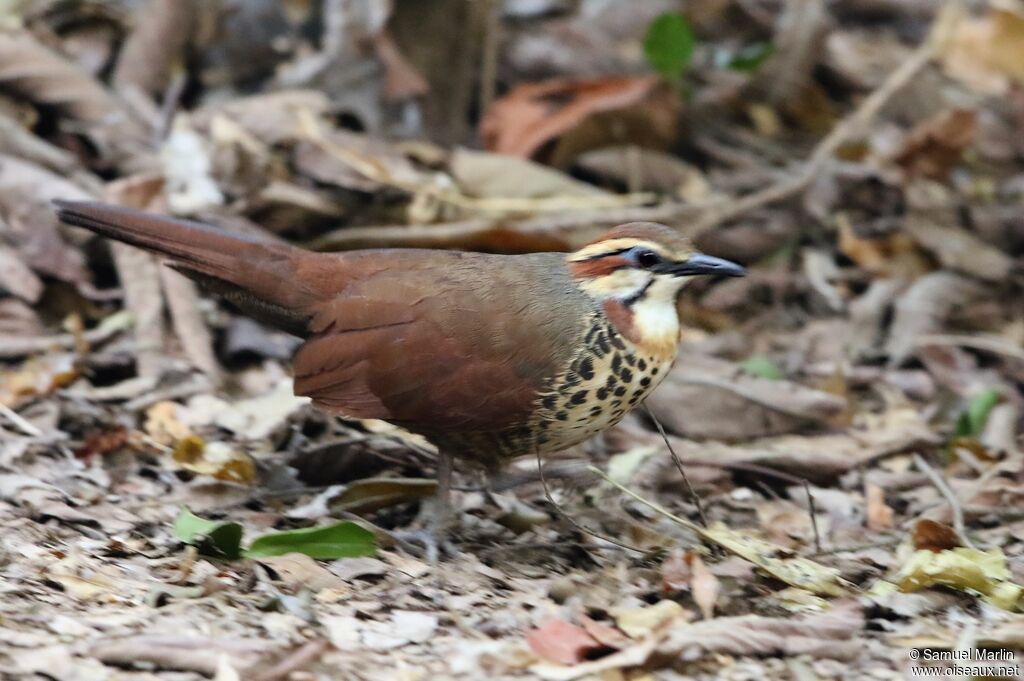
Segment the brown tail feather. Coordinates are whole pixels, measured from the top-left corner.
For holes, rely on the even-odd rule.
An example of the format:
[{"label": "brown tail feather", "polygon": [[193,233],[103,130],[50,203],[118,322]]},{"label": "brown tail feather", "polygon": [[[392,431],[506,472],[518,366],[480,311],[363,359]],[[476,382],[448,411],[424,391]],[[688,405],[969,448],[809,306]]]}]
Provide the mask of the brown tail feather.
[{"label": "brown tail feather", "polygon": [[296,281],[298,258],[316,256],[285,244],[261,241],[248,236],[225,232],[201,223],[177,219],[96,202],[55,201],[60,220],[70,225],[86,228],[100,235],[169,257],[176,269],[223,295],[255,317],[297,335],[304,335],[311,305],[319,300],[314,292]]}]

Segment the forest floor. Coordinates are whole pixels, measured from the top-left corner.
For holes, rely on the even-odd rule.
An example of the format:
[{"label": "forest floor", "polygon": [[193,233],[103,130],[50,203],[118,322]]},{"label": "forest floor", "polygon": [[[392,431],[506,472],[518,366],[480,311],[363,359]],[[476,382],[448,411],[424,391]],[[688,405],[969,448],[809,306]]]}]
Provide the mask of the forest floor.
[{"label": "forest floor", "polygon": [[[126,0],[108,3],[38,2],[0,17],[0,677],[77,681],[230,679],[900,679],[932,665],[966,677],[1024,678],[1024,297],[1024,11],[1018,3],[675,1],[229,2]],[[749,277],[690,286],[679,304],[687,328],[676,366],[642,409],[591,442],[545,460],[544,482],[529,457],[486,482],[473,471],[456,471],[454,551],[435,564],[402,542],[429,522],[436,454],[427,442],[383,422],[327,417],[293,394],[288,361],[298,341],[249,320],[147,255],[56,223],[54,199],[100,200],[189,217],[260,238],[288,240],[322,250],[406,246],[509,252],[575,249],[617,222],[662,221],[692,236],[700,250],[748,264]]]}]

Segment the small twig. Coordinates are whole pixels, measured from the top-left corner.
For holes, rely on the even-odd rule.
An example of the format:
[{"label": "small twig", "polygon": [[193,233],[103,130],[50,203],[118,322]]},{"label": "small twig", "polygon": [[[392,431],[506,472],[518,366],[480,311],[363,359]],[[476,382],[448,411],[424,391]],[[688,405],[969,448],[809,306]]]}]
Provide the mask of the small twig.
[{"label": "small twig", "polygon": [[704,511],[701,499],[695,490],[690,480],[680,459],[674,449],[662,425],[646,403],[644,405],[648,415],[658,430],[683,480],[691,499],[696,507],[701,527],[706,529],[708,526],[707,518]]},{"label": "small twig", "polygon": [[569,516],[553,498],[547,485],[546,479],[543,470],[543,466],[539,448],[536,448],[536,457],[539,476],[547,501],[551,504],[558,514],[579,531],[585,534],[626,550],[635,552],[643,555],[648,553],[640,549],[624,543],[615,540],[595,531],[588,529]]},{"label": "small twig", "polygon": [[288,677],[292,672],[300,670],[319,658],[331,645],[326,639],[315,639],[309,641],[286,656],[276,664],[262,672],[258,673],[251,677],[252,681],[275,681]]},{"label": "small twig", "polygon": [[724,201],[716,208],[711,210],[690,229],[691,234],[699,234],[720,224],[757,208],[790,198],[810,185],[821,173],[823,167],[834,155],[838,149],[873,120],[894,95],[906,86],[933,58],[945,41],[948,31],[946,13],[941,11],[928,37],[869,95],[824,138],[818,143],[799,172],[794,176],[742,197]]},{"label": "small twig", "polygon": [[821,553],[822,549],[818,525],[816,518],[816,510],[814,498],[811,492],[809,484],[807,480],[803,480],[803,487],[807,497],[808,505],[808,511],[810,516],[813,532],[816,554]]},{"label": "small twig", "polygon": [[970,548],[976,548],[967,536],[963,510],[958,498],[943,476],[931,466],[918,454],[913,454],[913,460],[917,468],[925,474],[946,500],[952,511],[954,528],[964,545]]},{"label": "small twig", "polygon": [[644,498],[623,485],[613,480],[604,472],[594,466],[590,466],[587,468],[600,477],[637,501],[678,524],[696,533],[704,539],[707,535],[706,531],[697,524],[689,520],[676,515],[672,513],[660,505]]},{"label": "small twig", "polygon": [[486,112],[494,100],[496,92],[499,43],[499,33],[501,29],[501,10],[495,0],[483,0],[481,8],[484,14],[483,21],[483,34],[480,81],[480,111]]},{"label": "small twig", "polygon": [[9,421],[26,435],[32,437],[43,437],[43,432],[34,425],[12,409],[4,404],[0,403],[0,415],[4,416]]}]

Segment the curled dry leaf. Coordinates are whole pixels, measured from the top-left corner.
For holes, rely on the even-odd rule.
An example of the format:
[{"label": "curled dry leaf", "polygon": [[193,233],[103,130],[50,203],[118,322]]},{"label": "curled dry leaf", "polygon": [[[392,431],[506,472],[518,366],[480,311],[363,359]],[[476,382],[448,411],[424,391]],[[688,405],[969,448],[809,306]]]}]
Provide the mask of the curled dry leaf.
[{"label": "curled dry leaf", "polygon": [[560,619],[553,619],[536,629],[529,631],[526,635],[526,641],[532,651],[539,657],[549,661],[565,665],[572,665],[583,661],[590,652],[600,648],[601,644],[583,628]]},{"label": "curled dry leaf", "polygon": [[730,528],[721,523],[717,523],[703,532],[705,537],[729,551],[753,563],[775,578],[793,586],[824,596],[841,596],[848,593],[848,586],[840,576],[839,571],[808,559],[793,555],[782,548]]},{"label": "curled dry leaf", "polygon": [[132,29],[121,48],[112,78],[116,86],[132,85],[157,99],[164,95],[174,70],[185,59],[184,50],[196,32],[197,8],[194,0],[151,0],[136,6],[132,19]]},{"label": "curled dry leaf", "polygon": [[998,283],[1007,280],[1014,266],[1014,260],[998,249],[959,227],[941,225],[925,216],[912,214],[905,220],[904,229],[919,245],[936,256],[941,264],[948,269],[970,275],[982,280]]},{"label": "curled dry leaf", "polygon": [[[601,135],[601,146],[618,143],[638,143],[644,146],[661,146],[674,139],[679,96],[665,97],[657,77],[649,76],[628,77],[612,76],[600,78],[577,80],[553,80],[519,85],[493,104],[484,115],[480,125],[481,136],[486,148],[497,153],[526,157],[534,156],[544,145],[573,131],[590,118],[614,112],[619,134]],[[588,147],[576,139],[572,144],[564,143],[553,152],[553,165],[560,168]],[[658,105],[653,105],[652,98],[658,98]],[[598,117],[593,123],[601,125]]]},{"label": "curled dry leaf", "polygon": [[942,586],[979,594],[988,602],[1004,610],[1017,611],[1024,609],[1024,587],[1012,581],[1006,558],[1001,549],[995,548],[985,551],[961,547],[938,551],[918,550],[913,553],[892,580],[901,591],[912,592],[935,586]]},{"label": "curled dry leaf", "polygon": [[950,550],[962,546],[960,538],[956,530],[948,525],[926,518],[922,518],[917,521],[913,527],[912,536],[913,545],[916,550],[926,550],[936,552]]},{"label": "curled dry leaf", "polygon": [[977,114],[974,110],[962,109],[952,109],[938,114],[920,123],[909,132],[904,140],[903,145],[896,153],[893,160],[903,169],[905,176],[909,179],[921,176],[938,180],[946,179],[953,168],[960,160],[964,152],[973,143],[977,127]]},{"label": "curled dry leaf", "polygon": [[647,404],[658,419],[672,432],[697,439],[710,438],[736,440],[790,432],[812,424],[822,425],[843,412],[847,402],[840,397],[787,381],[766,379],[743,371],[737,364],[693,353],[681,353],[670,374],[648,399]]},{"label": "curled dry leaf", "polygon": [[946,321],[954,310],[980,298],[986,291],[981,285],[951,272],[939,271],[920,278],[897,299],[895,306],[895,314],[885,348],[891,366],[899,366],[916,351],[918,339],[922,336],[942,332]]},{"label": "curled dry leaf", "polygon": [[894,510],[885,503],[885,491],[878,484],[867,483],[865,487],[866,519],[868,529],[876,531],[894,527]]},{"label": "curled dry leaf", "polygon": [[28,31],[0,32],[0,85],[34,102],[57,108],[69,116],[89,125],[89,135],[101,145],[114,145],[124,149],[126,144],[140,144],[146,139],[146,130],[127,111],[115,97],[90,75],[37,41]]},{"label": "curled dry leaf", "polygon": [[712,619],[721,586],[717,578],[709,569],[698,554],[690,552],[687,557],[692,571],[691,586],[691,591],[694,601],[700,609],[704,619]]},{"label": "curled dry leaf", "polygon": [[976,18],[960,17],[948,42],[943,57],[943,65],[947,73],[969,87],[987,94],[1005,95],[1014,82],[1024,82],[1024,13],[1019,4],[1011,2],[996,2],[990,4],[986,15]]}]

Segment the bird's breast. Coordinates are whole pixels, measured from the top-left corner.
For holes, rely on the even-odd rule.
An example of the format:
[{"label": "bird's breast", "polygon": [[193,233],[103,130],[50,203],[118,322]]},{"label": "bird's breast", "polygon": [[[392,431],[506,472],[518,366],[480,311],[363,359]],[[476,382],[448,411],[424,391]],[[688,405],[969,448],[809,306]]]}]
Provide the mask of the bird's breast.
[{"label": "bird's breast", "polygon": [[671,354],[643,348],[622,334],[612,320],[601,314],[591,316],[581,349],[562,372],[551,381],[539,398],[532,428],[537,432],[537,444],[542,452],[558,451],[576,444],[616,424],[634,407],[644,400],[666,375],[674,360],[676,348],[673,344]]}]

